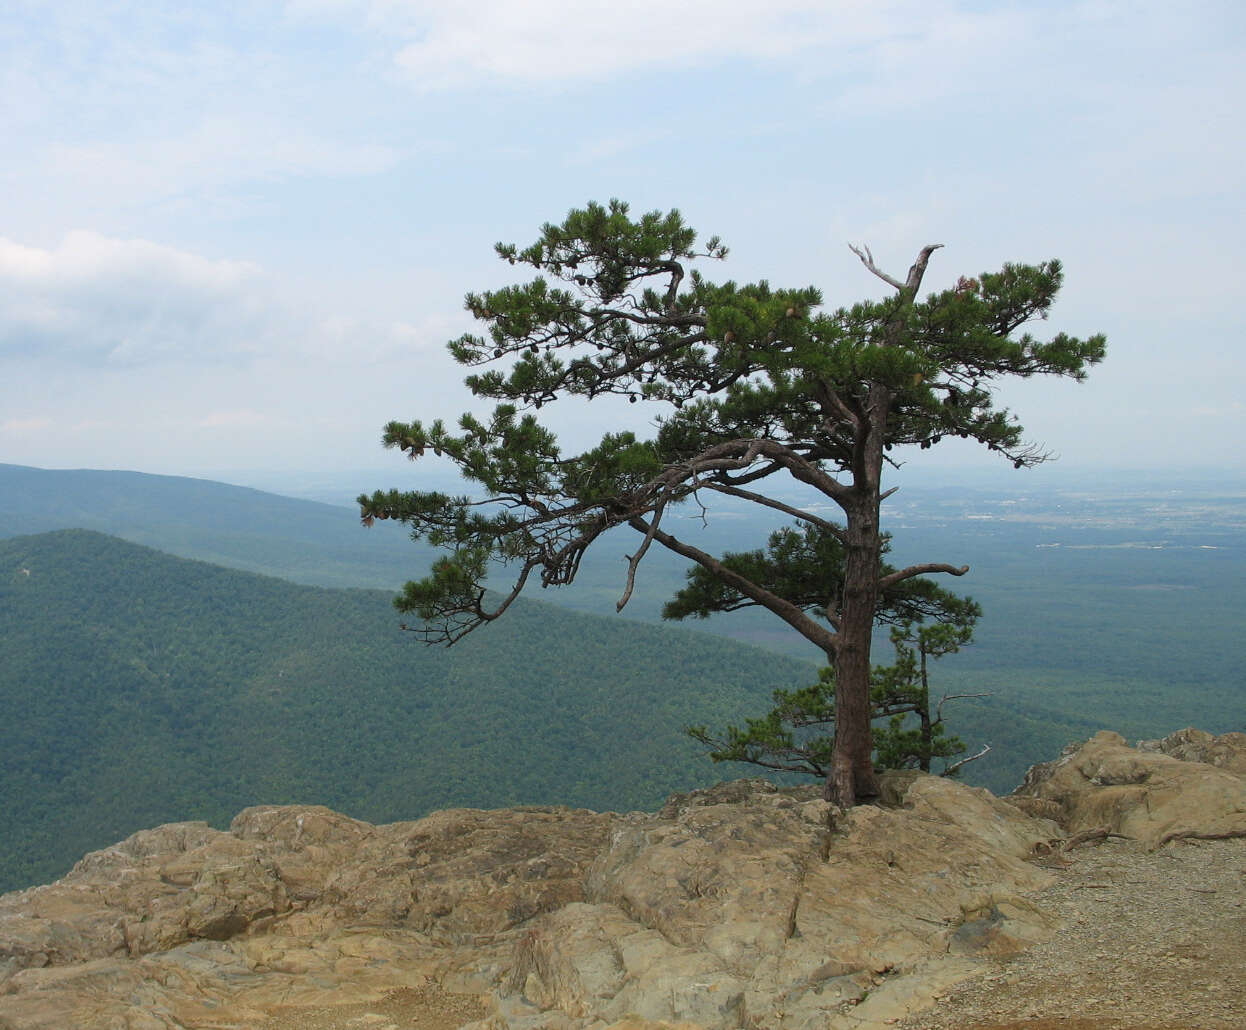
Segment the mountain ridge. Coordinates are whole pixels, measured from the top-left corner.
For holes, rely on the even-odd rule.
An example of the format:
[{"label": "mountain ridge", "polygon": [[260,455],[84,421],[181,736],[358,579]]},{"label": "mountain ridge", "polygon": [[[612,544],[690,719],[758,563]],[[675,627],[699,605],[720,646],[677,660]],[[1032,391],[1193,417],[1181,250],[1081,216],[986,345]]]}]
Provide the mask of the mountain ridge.
[{"label": "mountain ridge", "polygon": [[309,800],[352,808],[366,818],[401,818],[446,805],[559,801],[608,807],[637,807],[711,776],[709,764],[680,732],[683,725],[733,712],[737,718],[764,702],[771,687],[804,683],[815,669],[756,649],[674,629],[559,612],[555,620],[545,605],[523,602],[487,633],[475,634],[451,650],[426,648],[398,629],[390,592],[312,587],[171,556],[88,530],[63,530],[0,541],[0,635],[7,659],[0,667],[0,697],[23,716],[0,727],[0,795],[20,800],[3,812],[4,884],[14,886],[68,866],[74,854],[153,821],[193,818],[222,822],[246,803]]},{"label": "mountain ridge", "polygon": [[[993,752],[966,769],[967,780],[1007,792],[1032,762],[1101,725],[1114,725],[1133,738],[1152,737],[1168,726],[1196,722],[1216,731],[1241,728],[1243,685],[1233,657],[1246,606],[1246,529],[1237,504],[1218,496],[1178,504],[1170,492],[1153,499],[1146,484],[1123,502],[1082,494],[1019,502],[947,486],[914,495],[902,490],[892,517],[906,526],[896,539],[896,560],[953,559],[972,563],[971,576],[948,585],[971,592],[986,608],[973,646],[938,665],[934,691],[992,695],[948,705],[949,727],[974,749],[989,742]],[[50,471],[0,464],[0,534],[43,531],[53,522],[82,523],[172,553],[307,584],[375,587],[388,591],[427,568],[433,551],[410,541],[402,527],[386,522],[364,531],[355,511],[207,481],[136,473]],[[569,612],[613,612],[622,585],[628,539],[606,537],[589,553],[573,588],[537,594],[550,628]],[[669,630],[698,636],[698,648],[722,639],[761,646],[810,666],[823,657],[759,612],[739,612]],[[661,604],[683,581],[680,564],[653,549],[640,571],[634,596],[622,615],[610,615],[611,633],[638,622],[657,625]],[[764,539],[766,526],[734,513],[697,529],[716,548],[748,548]],[[769,708],[768,681],[759,683],[753,709],[727,708],[695,720],[716,727]],[[509,624],[509,616],[472,636],[496,641]],[[738,775],[745,767],[706,767],[705,776]],[[383,604],[377,625],[392,629],[395,615]],[[886,662],[891,647],[879,638],[874,659]],[[1079,541],[1094,545],[1090,551],[1064,546]]]}]

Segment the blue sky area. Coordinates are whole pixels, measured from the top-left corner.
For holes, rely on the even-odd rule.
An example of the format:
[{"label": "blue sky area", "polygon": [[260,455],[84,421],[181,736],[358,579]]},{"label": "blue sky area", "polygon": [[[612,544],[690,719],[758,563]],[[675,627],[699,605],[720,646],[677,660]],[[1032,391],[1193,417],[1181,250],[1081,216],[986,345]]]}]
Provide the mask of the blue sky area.
[{"label": "blue sky area", "polygon": [[[677,2],[325,0],[259,4],[15,2],[0,21],[0,460],[49,467],[118,468],[220,478],[283,490],[368,472],[360,488],[409,482],[413,472],[377,443],[388,419],[451,417],[474,406],[443,343],[471,327],[462,294],[512,281],[491,250],[495,240],[529,243],[540,225],[591,199],[625,198],[636,211],[677,206],[702,235],[721,234],[732,253],[710,276],[820,287],[833,307],[885,290],[848,251],[848,241],[867,243],[883,266],[901,276],[923,243],[942,242],[926,282],[933,289],[1006,262],[1062,258],[1067,286],[1045,331],[1106,332],[1110,356],[1086,384],[1022,383],[1004,394],[1030,431],[1070,467],[1245,468],[1242,335],[1244,6],[1230,2],[828,2],[824,0]],[[569,449],[628,419],[641,430],[655,412],[554,405]],[[935,467],[989,466],[985,452],[941,447],[921,459]]]}]

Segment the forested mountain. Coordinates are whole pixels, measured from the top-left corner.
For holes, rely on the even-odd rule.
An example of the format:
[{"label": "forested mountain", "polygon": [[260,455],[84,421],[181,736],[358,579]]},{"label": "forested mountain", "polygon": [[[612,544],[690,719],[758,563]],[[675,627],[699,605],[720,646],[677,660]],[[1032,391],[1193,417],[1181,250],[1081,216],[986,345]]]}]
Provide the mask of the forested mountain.
[{"label": "forested mountain", "polygon": [[138,829],[173,820],[204,819],[220,824],[249,803],[315,802],[376,822],[413,818],[437,807],[549,802],[614,809],[656,806],[668,792],[712,782],[715,772],[681,731],[683,725],[754,713],[774,687],[806,683],[814,667],[702,634],[577,614],[530,602],[451,650],[427,648],[399,630],[389,591],[316,589],[173,557],[90,531],[59,531],[0,541],[0,693],[6,715],[0,727],[0,891],[52,878],[86,850],[111,843]]},{"label": "forested mountain", "polygon": [[[32,585],[0,565],[0,653],[42,656],[0,668],[5,711],[45,711],[23,699],[43,693],[68,711],[76,684],[136,677],[128,700],[156,745],[122,743],[115,698],[86,719],[117,728],[105,747],[133,756],[136,769],[159,766],[149,753],[198,756],[181,784],[149,772],[155,807],[139,809],[148,800],[71,728],[66,750],[47,749],[60,731],[15,737],[21,726],[4,730],[0,809],[54,816],[62,804],[74,813],[46,831],[42,854],[52,854],[63,827],[88,829],[82,840],[105,843],[127,828],[208,812],[221,819],[249,801],[295,798],[332,804],[365,818],[390,818],[446,803],[500,804],[539,796],[514,783],[556,786],[540,797],[615,807],[652,803],[666,786],[633,783],[645,766],[677,768],[684,784],[755,773],[753,766],[711,766],[678,731],[689,721],[716,726],[767,710],[770,688],[811,678],[819,656],[764,613],[743,612],[662,630],[651,625],[683,576],[681,563],[654,547],[643,565],[625,616],[582,620],[566,609],[613,613],[632,540],[626,533],[594,547],[573,588],[532,594],[559,603],[516,609],[450,651],[428,651],[398,628],[389,600],[395,587],[427,570],[430,554],[391,523],[360,529],[357,511],[199,480],[121,472],[51,471],[0,464],[0,538],[72,525],[93,528],[177,554],[317,585],[383,587],[383,592],[310,590],[247,577],[245,615],[227,599],[208,604],[199,585],[231,574],[197,565],[193,583],[117,602],[115,630],[81,616],[72,573],[60,577],[62,595],[22,608],[9,587]],[[1151,483],[1009,495],[957,486],[905,488],[886,505],[897,560],[970,563],[971,574],[949,585],[982,601],[985,611],[974,645],[936,667],[935,693],[991,692],[991,698],[949,703],[948,727],[974,749],[990,742],[992,753],[966,769],[966,779],[1003,793],[1016,784],[1027,766],[1106,726],[1133,738],[1159,736],[1191,723],[1214,732],[1245,729],[1246,689],[1237,658],[1246,617],[1246,507],[1242,484],[1165,482],[1165,493]],[[352,776],[330,761],[305,775],[289,735],[304,726],[335,734],[339,717],[341,756],[365,738],[376,771],[357,794],[417,797],[429,782],[442,792],[436,799],[382,809],[353,806]],[[530,765],[523,733],[504,733],[494,749],[470,716],[474,699],[516,682],[520,691],[487,710],[521,725],[561,732],[566,747],[587,749],[599,764],[541,772]],[[425,677],[440,685],[434,714],[446,711],[444,752],[456,755],[465,771],[421,780],[408,738],[429,747],[409,712],[423,713]],[[708,549],[760,547],[768,526],[735,512],[715,512],[698,532]],[[652,746],[641,766],[609,762],[617,714],[627,741],[633,705],[647,707]],[[215,772],[200,725],[223,726],[242,719],[233,739],[260,740],[256,750]],[[106,825],[93,821],[94,784],[108,785],[131,816]],[[545,718],[546,679],[558,704],[586,713],[578,731]],[[687,625],[760,645],[792,660],[776,664]],[[351,700],[360,690],[397,718],[379,718],[377,733]],[[297,716],[272,742],[272,762],[262,762],[268,724]],[[120,589],[158,556],[145,555],[108,590]],[[119,615],[130,608],[144,613],[145,638]],[[42,768],[41,759],[79,762],[59,777]],[[290,676],[317,685],[312,694],[282,690]],[[278,624],[297,597],[297,632]],[[602,789],[599,794],[562,790],[567,781]],[[602,679],[620,684],[604,707]],[[201,712],[204,705],[227,710],[214,723]],[[38,754],[7,747],[36,740]],[[874,660],[887,661],[890,649],[880,640]],[[253,696],[240,683],[272,684]],[[18,766],[38,781],[11,778]],[[234,640],[218,648],[194,641]],[[469,781],[478,793],[453,792]],[[10,793],[33,781],[38,791]]]},{"label": "forested mountain", "polygon": [[409,576],[412,564],[428,563],[430,551],[418,547],[396,526],[377,527],[376,532],[363,532],[356,514],[349,509],[206,480],[123,471],[49,470],[0,463],[0,538],[66,528],[92,529],[174,554],[317,586],[397,588]]}]

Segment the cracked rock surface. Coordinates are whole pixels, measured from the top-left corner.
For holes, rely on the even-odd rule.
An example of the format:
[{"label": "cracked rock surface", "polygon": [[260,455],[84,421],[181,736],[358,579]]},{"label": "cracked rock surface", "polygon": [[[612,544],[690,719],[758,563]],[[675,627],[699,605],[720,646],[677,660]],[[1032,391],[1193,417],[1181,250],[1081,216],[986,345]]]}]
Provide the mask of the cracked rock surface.
[{"label": "cracked rock surface", "polygon": [[[1129,748],[1115,735],[1104,734],[1028,777],[1025,797],[1006,800],[948,780],[910,773],[887,774],[882,803],[839,813],[809,789],[779,789],[762,781],[741,781],[673,797],[658,814],[613,814],[550,807],[442,811],[415,822],[373,826],[316,806],[259,807],[242,812],[226,832],[195,823],[161,826],[86,857],[61,882],[0,897],[0,1028],[242,1028],[320,1030],[337,1027],[503,1030],[642,1030],[656,1026],[770,1030],[912,1027],[1040,1026],[1049,979],[1083,973],[1125,998],[1122,953],[1167,973],[1155,979],[1172,998],[1179,982],[1198,986],[1208,1020],[1221,1018],[1213,999],[1244,982],[1240,958],[1202,973],[1217,933],[1241,932],[1241,825],[1246,830],[1245,780],[1235,766],[1246,739],[1188,737],[1164,747]],[[1131,933],[1132,951],[1114,951],[1111,936],[1147,905],[1188,933],[1146,939],[1146,924]],[[983,1000],[1008,995],[1022,1007],[991,1009]]]}]

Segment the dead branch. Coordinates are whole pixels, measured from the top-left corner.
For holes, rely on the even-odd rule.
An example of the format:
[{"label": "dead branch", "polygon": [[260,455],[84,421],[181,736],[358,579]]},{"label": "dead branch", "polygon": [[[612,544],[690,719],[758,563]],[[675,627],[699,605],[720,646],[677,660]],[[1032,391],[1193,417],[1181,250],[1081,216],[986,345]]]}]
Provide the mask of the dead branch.
[{"label": "dead branch", "polygon": [[655,507],[652,522],[641,544],[637,549],[634,555],[630,556],[625,590],[622,596],[616,604],[616,612],[621,612],[628,602],[633,592],[636,573],[639,565],[653,541],[665,508],[667,501],[664,497]]},{"label": "dead branch", "polygon": [[931,244],[922,248],[915,262],[909,271],[905,288],[909,291],[910,299],[915,299],[916,292],[920,285],[930,257],[935,250],[943,248],[943,244]]},{"label": "dead branch", "polygon": [[923,247],[908,274],[906,282],[902,282],[881,270],[876,264],[868,246],[859,247],[849,243],[849,248],[856,254],[866,268],[873,274],[900,292],[909,291],[910,297],[915,294],[923,276],[929,259],[934,250],[942,248],[943,244],[933,244]]},{"label": "dead branch", "polygon": [[897,290],[903,290],[905,285],[898,280],[879,269],[868,246],[859,247],[850,243],[848,246],[870,272]]},{"label": "dead branch", "polygon": [[1155,850],[1175,840],[1195,839],[1200,840],[1220,840],[1246,838],[1246,828],[1242,829],[1211,833],[1191,830],[1183,831],[1173,831],[1163,836],[1155,846]]},{"label": "dead branch", "polygon": [[953,774],[965,765],[982,757],[992,750],[991,745],[984,745],[978,753],[963,759],[949,766],[944,770],[943,775],[948,776]]},{"label": "dead branch", "polygon": [[959,567],[943,563],[923,563],[904,568],[881,578],[878,585],[880,591],[915,576],[933,573],[944,573],[956,576],[963,576],[971,569],[967,564]]},{"label": "dead branch", "polygon": [[1060,849],[1066,853],[1084,844],[1099,843],[1110,838],[1129,840],[1135,839],[1122,834],[1114,832],[1105,826],[1082,831],[1066,839]]}]

